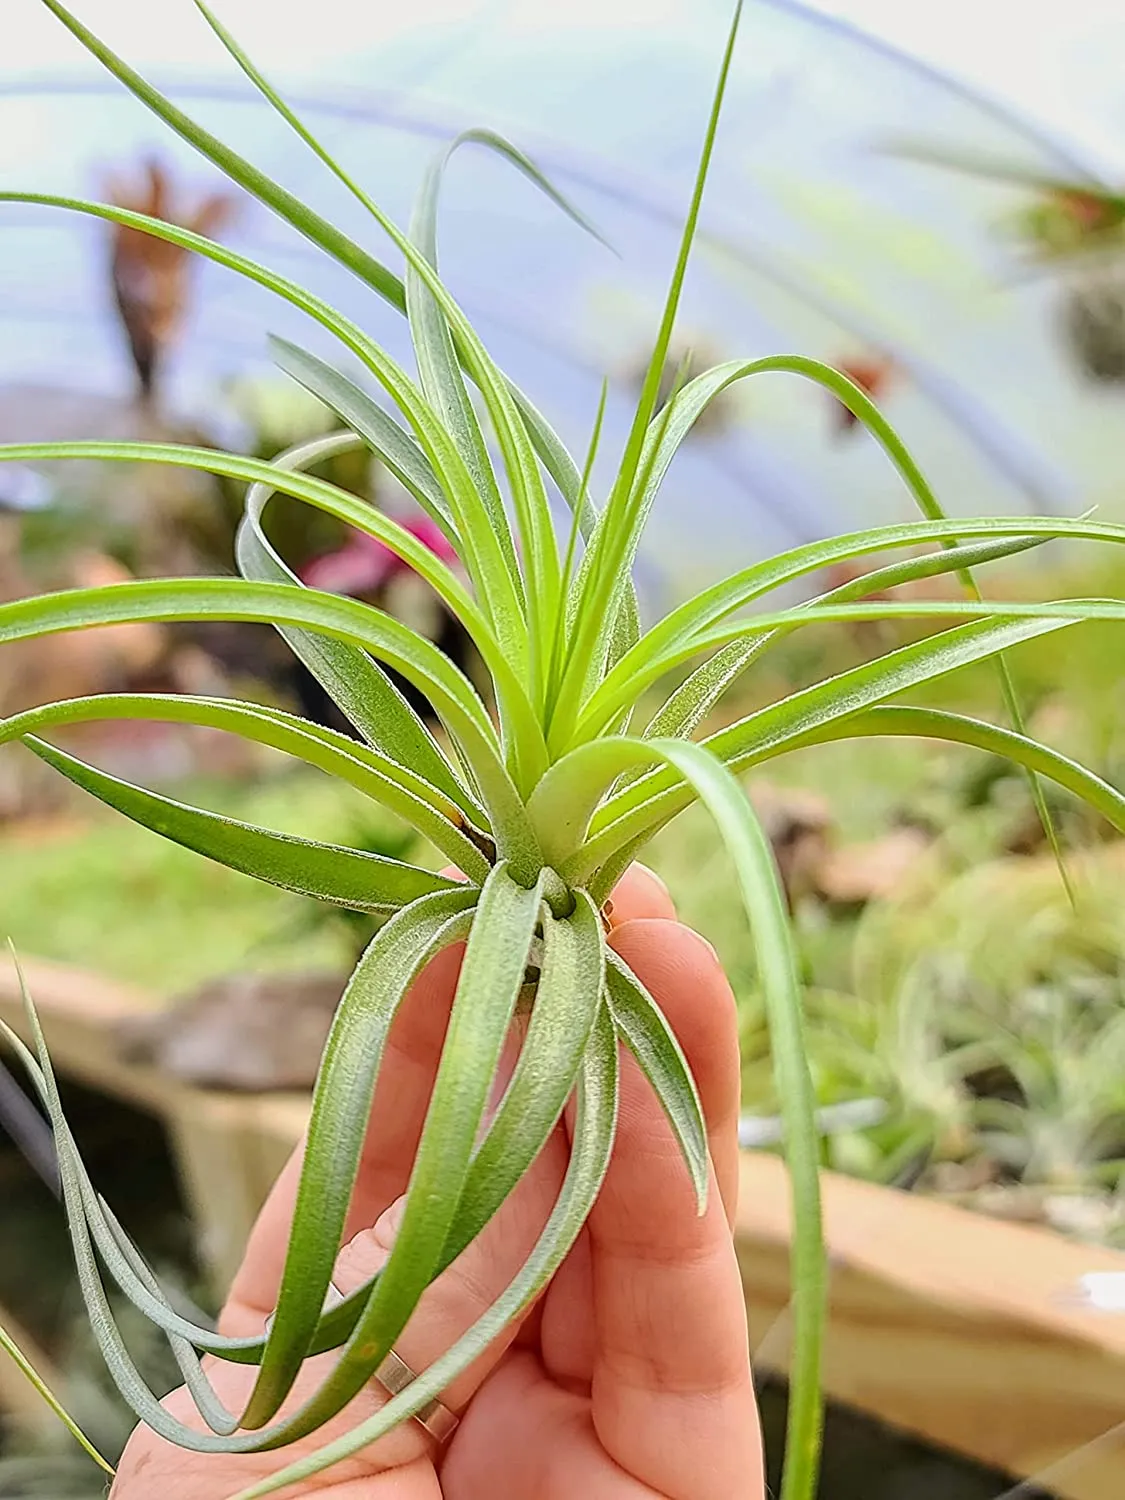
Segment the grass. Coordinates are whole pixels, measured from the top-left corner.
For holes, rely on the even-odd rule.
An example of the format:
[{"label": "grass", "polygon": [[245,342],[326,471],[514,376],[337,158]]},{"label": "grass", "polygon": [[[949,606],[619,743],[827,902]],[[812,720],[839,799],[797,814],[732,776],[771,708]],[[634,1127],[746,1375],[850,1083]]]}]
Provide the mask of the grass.
[{"label": "grass", "polygon": [[[303,900],[200,857],[83,798],[83,823],[45,838],[11,832],[0,839],[0,912],[5,936],[10,935],[20,952],[80,965],[168,996],[235,969],[340,966],[348,962],[348,944],[333,925],[302,935],[299,945],[287,938]],[[312,770],[282,773],[256,785],[196,781],[176,788],[177,797],[284,832],[347,843],[359,814],[370,820],[371,803],[346,785]]]}]

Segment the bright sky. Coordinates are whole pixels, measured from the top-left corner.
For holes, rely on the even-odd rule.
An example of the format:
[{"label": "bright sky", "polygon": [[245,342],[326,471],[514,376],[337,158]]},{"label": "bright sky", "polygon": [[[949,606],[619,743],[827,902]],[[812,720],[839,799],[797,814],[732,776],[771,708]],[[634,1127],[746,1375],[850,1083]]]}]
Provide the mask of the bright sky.
[{"label": "bright sky", "polygon": [[921,0],[807,0],[816,9],[843,18],[980,87],[1085,144],[1125,171],[1125,3],[1121,0],[1068,0],[1062,5],[1045,0]]},{"label": "bright sky", "polygon": [[[1125,0],[1066,0],[1065,4],[1019,0],[808,0],[806,4],[849,20],[966,79],[1065,132],[1125,170]],[[356,43],[365,48],[415,27],[448,29],[494,16],[521,29],[564,27],[578,29],[685,26],[726,8],[723,0],[565,0],[419,0],[405,6],[390,0],[317,0],[318,27],[309,27],[306,0],[215,0],[221,15],[266,67],[309,74]],[[189,0],[69,0],[85,21],[136,60],[199,70],[218,62],[218,49]],[[0,74],[27,68],[57,70],[80,64],[80,54],[39,0],[3,0],[5,35]]]}]

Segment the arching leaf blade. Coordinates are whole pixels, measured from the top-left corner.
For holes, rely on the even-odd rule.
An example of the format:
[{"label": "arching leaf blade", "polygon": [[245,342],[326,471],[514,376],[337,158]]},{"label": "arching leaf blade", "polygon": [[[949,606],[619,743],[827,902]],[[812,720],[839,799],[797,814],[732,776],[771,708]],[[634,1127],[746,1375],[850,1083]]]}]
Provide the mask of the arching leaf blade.
[{"label": "arching leaf blade", "polygon": [[[541,902],[541,878],[529,889],[515,882],[503,862],[494,868],[480,891],[424,1127],[415,1158],[395,1244],[347,1346],[317,1394],[283,1424],[284,1435],[270,1440],[271,1447],[311,1432],[355,1396],[392,1346],[436,1272],[464,1189],[490,1089],[520,992]],[[250,1403],[244,1420],[251,1426],[260,1421],[257,1403]]]},{"label": "arching leaf blade", "polygon": [[100,801],[149,830],[225,866],[259,880],[314,899],[386,916],[419,897],[450,889],[456,883],[431,872],[383,856],[275,832],[182,803],[114,777],[31,735],[23,742],[44,762]]},{"label": "arching leaf blade", "polygon": [[503,1295],[457,1342],[371,1418],[341,1438],[240,1492],[233,1500],[256,1500],[309,1478],[367,1446],[417,1412],[442,1391],[485,1350],[492,1341],[530,1306],[570,1251],[593,1206],[608,1168],[616,1126],[619,1091],[619,1068],[616,1036],[607,1012],[601,1010],[586,1051],[578,1080],[577,1107],[570,1162],[555,1206],[530,1257]]},{"label": "arching leaf blade", "polygon": [[537,1157],[561,1115],[574,1084],[595,1021],[603,987],[605,955],[600,916],[587,895],[577,892],[574,914],[558,919],[545,909],[543,915],[543,961],[532,1011],[516,1068],[484,1138],[474,1155],[457,1214],[440,1259],[442,1268],[452,1262],[479,1233]]},{"label": "arching leaf blade", "polygon": [[191,724],[235,733],[250,741],[281,750],[346,781],[413,826],[469,878],[480,881],[490,866],[484,852],[485,836],[478,832],[470,840],[457,808],[421,778],[346,735],[312,723],[279,709],[231,700],[200,698],[186,694],[101,694],[42,705],[0,721],[0,744],[54,727],[107,719],[140,719]]},{"label": "arching leaf blade", "polygon": [[368,1126],[376,1081],[390,1027],[414,979],[435,954],[466,934],[478,892],[462,887],[418,902],[397,915],[372,940],[357,966],[337,1009],[318,1072],[294,1212],[276,1310],[257,1379],[241,1420],[244,1427],[259,1428],[273,1417],[288,1394],[313,1341],[337,1255]]}]

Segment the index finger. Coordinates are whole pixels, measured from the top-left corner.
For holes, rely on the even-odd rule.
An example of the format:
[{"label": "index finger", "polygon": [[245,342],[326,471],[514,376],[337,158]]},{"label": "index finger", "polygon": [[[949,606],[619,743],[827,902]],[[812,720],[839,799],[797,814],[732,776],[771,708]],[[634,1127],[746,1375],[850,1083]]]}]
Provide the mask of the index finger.
[{"label": "index finger", "polygon": [[[595,1424],[604,1446],[624,1469],[662,1495],[718,1500],[760,1491],[761,1451],[741,1276],[714,1166],[706,1213],[697,1215],[694,1192],[661,1103],[634,1060],[623,1055],[618,1132],[609,1171],[588,1223],[595,1330],[592,1391]],[[712,1101],[711,1144],[736,1142],[739,1050],[733,1000],[714,951],[691,930],[674,923],[636,921],[615,932],[612,943],[660,1005],[680,1040],[704,1097]]]}]

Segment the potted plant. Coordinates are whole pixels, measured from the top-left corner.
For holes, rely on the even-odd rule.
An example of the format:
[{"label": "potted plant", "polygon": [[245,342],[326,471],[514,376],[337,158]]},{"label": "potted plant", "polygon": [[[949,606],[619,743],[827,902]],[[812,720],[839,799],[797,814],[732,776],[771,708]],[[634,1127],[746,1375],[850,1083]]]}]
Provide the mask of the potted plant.
[{"label": "potted plant", "polygon": [[[274,624],[360,732],[361,742],[276,710],[235,701],[115,694],[51,704],[10,718],[1,729],[111,807],[203,854],[288,889],[375,913],[381,924],[352,974],[321,1063],[281,1302],[267,1337],[231,1340],[177,1316],[88,1181],[65,1122],[30,998],[33,1052],[10,1034],[53,1120],[75,1253],[102,1350],[139,1415],[173,1441],[223,1452],[277,1446],[324,1423],[371,1377],[430,1282],[477,1233],[530,1165],[573,1093],[578,1094],[573,1153],[559,1202],[527,1264],[485,1318],[368,1422],[242,1494],[251,1500],[328,1466],[419,1410],[535,1297],[576,1240],[613,1149],[619,1042],[632,1050],[663,1102],[700,1196],[706,1181],[706,1148],[697,1095],[676,1040],[650,996],[608,947],[601,914],[618,878],[650,836],[693,800],[702,801],[720,826],[747,907],[767,1009],[794,1203],[794,1348],[784,1500],[809,1500],[815,1489],[821,1410],[818,1379],[825,1287],[813,1098],[802,1035],[801,995],[785,903],[767,841],[737,777],[788,748],[848,736],[915,734],[986,747],[1061,783],[1125,829],[1125,800],[1111,786],[1021,732],[927,709],[885,706],[908,688],[1085,618],[1125,616],[1116,601],[985,605],[967,570],[1059,536],[1125,541],[1125,528],[1091,520],[1003,519],[949,522],[898,438],[859,386],[837,371],[799,355],[723,363],[659,396],[738,25],[732,26],[664,312],[616,478],[600,507],[588,494],[600,412],[584,463],[569,455],[540,411],[498,369],[436,270],[436,209],[452,150],[467,142],[495,151],[582,222],[521,152],[489,131],[470,132],[444,151],[425,177],[408,233],[396,226],[322,146],[202,2],[199,8],[244,74],[371,215],[405,263],[403,278],[195,123],[115,55],[58,0],[43,0],[69,31],[170,127],[408,318],[419,372],[413,378],[365,331],[304,288],[200,234],[118,206],[12,192],[3,200],[65,206],[202,254],[302,309],[362,364],[398,410],[395,416],[329,363],[288,342],[273,341],[276,362],[337,414],[343,430],[267,461],[177,445],[81,443],[7,446],[6,461],[106,458],[199,468],[249,485],[236,549],[240,578],[143,581],[23,600],[0,607],[0,642],[113,622],[193,618],[258,620]],[[667,468],[698,417],[735,381],[772,372],[799,376],[836,396],[879,441],[925,518],[815,543],[744,568],[642,630],[630,577],[639,539]],[[220,727],[292,753],[355,784],[412,825],[464,878],[222,819],[99,772],[39,738],[55,726],[102,717],[177,719]],[[387,1028],[414,975],[440,948],[467,943],[447,1041],[395,1246],[384,1272],[337,1307],[323,1309]],[[490,677],[494,717],[470,684],[432,644],[369,605],[304,587],[271,545],[265,519],[274,493],[290,495],[379,540],[424,578],[472,638]],[[806,623],[898,614],[966,619],[751,714],[697,743],[691,735],[733,682],[776,640]],[[112,1325],[93,1246],[122,1290],[174,1341],[212,1429],[203,1435],[172,1420],[133,1372]],[[304,471],[330,452],[367,445],[414,496],[458,556],[468,584],[408,531],[360,499]],[[739,615],[780,585],[854,557],[938,543],[801,607]],[[199,1351],[261,1366],[249,1411],[216,1413]],[[473,1153],[500,1047],[519,1005],[530,1013],[519,1065],[480,1150]],[[292,1420],[270,1425],[305,1354],[343,1346],[345,1351],[319,1395]],[[849,602],[913,579],[955,571],[969,580],[965,602]],[[444,752],[378,664],[412,681],[440,716],[451,749]],[[696,663],[646,724],[636,710],[655,684]],[[548,504],[548,478],[567,502],[573,521],[560,537]]]}]

